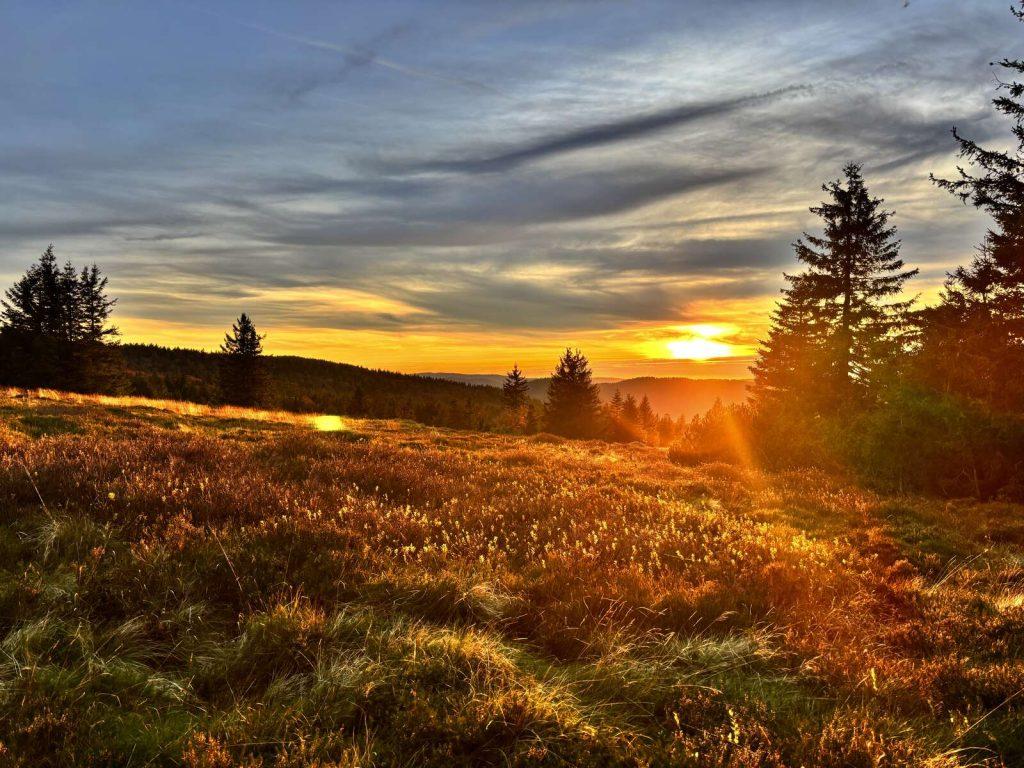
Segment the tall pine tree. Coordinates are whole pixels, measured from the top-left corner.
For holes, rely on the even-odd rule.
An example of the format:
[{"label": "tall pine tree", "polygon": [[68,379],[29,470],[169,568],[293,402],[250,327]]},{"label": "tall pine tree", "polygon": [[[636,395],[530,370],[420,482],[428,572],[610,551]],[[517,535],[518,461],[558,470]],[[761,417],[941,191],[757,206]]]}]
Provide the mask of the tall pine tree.
[{"label": "tall pine tree", "polygon": [[265,396],[266,380],[261,358],[262,352],[262,341],[265,336],[258,333],[254,324],[247,314],[243,313],[232,326],[231,332],[226,334],[221,349],[223,356],[221,372],[221,389],[223,401],[234,405],[255,406],[262,404]]},{"label": "tall pine tree", "polygon": [[571,437],[595,437],[601,428],[599,388],[592,380],[592,372],[587,359],[580,351],[567,348],[559,360],[548,387],[548,400],[545,411],[546,428],[553,433]]},{"label": "tall pine tree", "polygon": [[841,179],[822,186],[828,198],[810,211],[823,220],[822,235],[806,235],[794,245],[798,260],[808,267],[800,275],[785,275],[789,285],[774,317],[774,327],[753,369],[757,392],[794,396],[816,410],[828,411],[866,400],[879,390],[881,382],[902,351],[910,301],[897,299],[907,281],[918,272],[906,269],[899,255],[900,244],[890,220],[892,214],[881,207],[883,200],[870,196],[858,165],[846,165]]},{"label": "tall pine tree", "polygon": [[[994,105],[997,111],[1011,120],[1016,147],[1010,151],[987,149],[953,130],[960,157],[970,168],[959,167],[957,179],[932,179],[942,188],[989,214],[994,222],[972,263],[949,274],[940,305],[922,313],[921,345],[916,371],[947,393],[977,398],[993,406],[1024,411],[1024,60],[1006,58],[997,64],[1009,76],[1000,79]],[[1024,2],[1019,9],[1010,9],[1017,19],[1024,22]]]},{"label": "tall pine tree", "polygon": [[830,324],[820,320],[816,299],[812,295],[809,282],[799,282],[783,290],[784,297],[772,314],[772,325],[767,338],[762,343],[758,358],[750,369],[754,379],[751,391],[755,400],[763,406],[798,396],[805,400],[812,399],[818,382],[826,377],[826,358],[824,350]]},{"label": "tall pine tree", "polygon": [[512,370],[507,373],[502,389],[503,400],[509,420],[513,427],[518,430],[524,430],[527,416],[526,409],[529,402],[529,383],[516,362]]},{"label": "tall pine tree", "polygon": [[33,387],[43,386],[80,391],[116,392],[120,389],[121,365],[116,349],[109,342],[118,332],[108,321],[116,301],[106,296],[107,281],[95,264],[77,272],[70,261],[59,267],[52,243],[22,277],[6,290],[0,302],[0,376],[4,383]]}]

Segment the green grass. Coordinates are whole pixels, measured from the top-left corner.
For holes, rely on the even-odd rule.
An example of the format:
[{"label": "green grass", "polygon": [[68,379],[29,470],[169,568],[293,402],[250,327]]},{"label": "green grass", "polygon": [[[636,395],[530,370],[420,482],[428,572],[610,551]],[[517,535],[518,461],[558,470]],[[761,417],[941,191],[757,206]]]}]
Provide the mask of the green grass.
[{"label": "green grass", "polygon": [[457,765],[594,766],[1010,766],[1024,762],[1024,566],[1021,506],[878,495],[818,472],[769,475],[725,464],[680,468],[646,447],[461,433],[396,422],[347,421],[343,432],[317,433],[298,417],[226,414],[84,402],[0,399],[0,766],[446,766]]}]

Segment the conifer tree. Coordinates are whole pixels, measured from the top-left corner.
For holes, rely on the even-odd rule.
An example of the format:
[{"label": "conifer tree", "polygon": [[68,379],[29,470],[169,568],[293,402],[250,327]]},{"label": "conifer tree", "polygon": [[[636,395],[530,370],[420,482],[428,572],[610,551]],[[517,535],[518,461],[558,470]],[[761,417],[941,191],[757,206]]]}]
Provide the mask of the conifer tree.
[{"label": "conifer tree", "polygon": [[81,295],[79,325],[82,338],[91,343],[101,342],[110,337],[119,334],[116,328],[108,326],[107,322],[116,303],[116,299],[108,299],[106,295],[107,278],[102,275],[97,265],[93,265],[83,268],[78,279],[79,289]]},{"label": "conifer tree", "polygon": [[527,406],[524,428],[525,434],[533,434],[539,431],[540,425],[536,407],[532,401]]},{"label": "conifer tree", "polygon": [[621,393],[620,389],[616,388],[610,403],[610,407],[613,414],[617,418],[621,417],[624,404],[624,400]]},{"label": "conifer tree", "polygon": [[77,273],[70,260],[58,267],[52,243],[18,281],[5,291],[0,307],[0,366],[5,383],[23,386],[47,386],[82,391],[101,391],[114,392],[118,391],[120,366],[115,348],[106,342],[118,332],[107,323],[116,301],[106,297],[106,281],[96,264]]},{"label": "conifer tree", "polygon": [[623,420],[635,434],[639,425],[639,408],[635,396],[631,394],[627,394],[624,400],[621,411]]},{"label": "conifer tree", "polygon": [[522,430],[525,426],[526,414],[526,407],[529,402],[529,383],[516,363],[513,369],[507,373],[502,389],[503,401],[510,421],[514,428]]},{"label": "conifer tree", "polygon": [[809,283],[801,282],[783,290],[784,297],[772,313],[772,324],[767,337],[762,343],[758,358],[750,369],[754,379],[751,392],[755,400],[763,405],[778,405],[780,400],[799,395],[806,399],[815,391],[815,384],[826,377],[824,347],[830,325],[819,320],[816,309],[816,300],[812,298]]},{"label": "conifer tree", "polygon": [[597,385],[592,382],[592,372],[587,359],[580,351],[567,348],[559,360],[548,387],[548,400],[545,411],[546,428],[551,432],[570,437],[594,437],[600,429],[600,402]]},{"label": "conifer tree", "polygon": [[[900,244],[890,220],[892,213],[881,208],[883,200],[870,196],[858,165],[850,164],[843,169],[844,178],[822,186],[828,198],[810,211],[824,220],[822,236],[806,234],[795,245],[797,259],[807,267],[802,274],[785,276],[789,283],[775,316],[774,332],[763,346],[753,370],[759,391],[795,395],[820,410],[832,410],[861,401],[876,393],[887,371],[896,361],[905,343],[904,333],[910,301],[896,299],[906,283],[918,270],[907,270],[899,255]],[[810,387],[801,392],[796,387]]]},{"label": "conifer tree", "polygon": [[648,396],[644,394],[640,402],[638,409],[638,424],[644,438],[649,441],[656,425],[657,419],[652,407]]},{"label": "conifer tree", "polygon": [[[980,399],[994,406],[1024,410],[1024,60],[1005,58],[997,64],[1008,76],[999,80],[997,97],[992,101],[997,111],[1010,120],[1016,147],[1009,151],[985,148],[954,129],[953,134],[959,146],[959,155],[971,168],[959,167],[957,179],[932,179],[937,185],[992,216],[993,224],[971,263],[949,274],[939,306],[922,312],[921,347],[916,370],[944,391]],[[1019,21],[1024,21],[1024,2],[1019,9],[1010,9]]]},{"label": "conifer tree", "polygon": [[265,394],[265,374],[261,360],[263,335],[258,334],[254,322],[243,312],[227,334],[221,348],[223,355],[221,371],[221,392],[224,401],[235,405],[254,406],[261,404]]},{"label": "conifer tree", "polygon": [[665,414],[658,420],[657,435],[659,444],[663,446],[671,445],[675,437],[675,424],[670,415]]}]

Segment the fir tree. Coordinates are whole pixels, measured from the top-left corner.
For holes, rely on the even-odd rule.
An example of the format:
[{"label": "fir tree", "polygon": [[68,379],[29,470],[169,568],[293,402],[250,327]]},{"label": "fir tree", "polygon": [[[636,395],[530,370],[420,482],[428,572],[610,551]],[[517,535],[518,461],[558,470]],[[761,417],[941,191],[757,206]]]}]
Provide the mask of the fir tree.
[{"label": "fir tree", "polygon": [[254,406],[261,404],[265,393],[265,375],[262,364],[262,341],[265,336],[258,334],[254,322],[243,312],[227,334],[221,348],[223,355],[221,371],[221,393],[224,401],[235,405]]},{"label": "fir tree", "polygon": [[59,267],[52,244],[13,286],[6,290],[0,302],[0,365],[6,383],[24,386],[45,386],[82,391],[117,392],[120,386],[120,362],[115,348],[106,342],[117,334],[117,329],[107,324],[115,301],[106,297],[106,281],[96,264],[77,273],[70,261]]},{"label": "fir tree", "polygon": [[93,264],[89,267],[83,268],[78,280],[80,295],[79,332],[84,340],[92,343],[101,342],[108,338],[118,334],[117,329],[106,325],[117,299],[108,299],[106,295],[107,278],[102,275],[97,265]]},{"label": "fir tree", "polygon": [[833,410],[874,395],[905,344],[904,334],[910,302],[895,298],[918,270],[907,270],[899,255],[900,244],[890,220],[892,213],[881,208],[882,200],[870,196],[858,166],[852,163],[844,168],[844,178],[822,186],[829,198],[810,211],[824,220],[823,235],[806,235],[795,244],[797,259],[808,267],[802,274],[785,276],[789,284],[774,318],[776,324],[753,369],[759,391],[794,394],[819,409]]},{"label": "fir tree", "polygon": [[620,389],[616,388],[610,403],[611,410],[614,416],[621,417],[624,401]]},{"label": "fir tree", "polygon": [[502,389],[503,400],[510,423],[516,429],[524,430],[526,417],[525,408],[529,401],[529,384],[519,367],[515,363],[513,369],[507,373]]},{"label": "fir tree", "polygon": [[594,437],[600,429],[600,402],[597,385],[592,382],[592,372],[587,359],[580,351],[567,348],[557,364],[549,385],[545,416],[547,428],[551,432],[571,437]]},{"label": "fir tree", "polygon": [[675,438],[675,423],[669,414],[664,414],[658,421],[657,431],[658,441],[660,445],[665,446],[670,445]]},{"label": "fir tree", "polygon": [[797,395],[807,398],[815,389],[816,380],[822,380],[826,377],[824,348],[830,324],[819,321],[815,299],[811,295],[809,282],[800,282],[783,291],[784,297],[772,314],[772,324],[767,339],[762,342],[758,358],[750,369],[754,380],[751,392],[755,400],[764,405]]},{"label": "fir tree", "polygon": [[527,405],[524,429],[525,434],[533,434],[539,431],[540,425],[536,407],[532,401]]},{"label": "fir tree", "polygon": [[628,425],[634,436],[639,426],[639,408],[635,396],[631,394],[627,394],[625,398],[621,409],[622,419],[626,425]]},{"label": "fir tree", "polygon": [[[1015,410],[1024,409],[1024,60],[1006,58],[997,64],[1010,76],[999,82],[997,96],[992,102],[998,112],[1010,119],[1016,147],[1010,151],[987,149],[953,129],[960,156],[971,168],[959,167],[957,179],[933,179],[937,185],[991,215],[994,222],[972,263],[949,274],[940,305],[922,313],[921,347],[917,369],[945,391],[982,399],[990,404]],[[1019,20],[1024,21],[1024,2],[1020,10],[1010,9]]]},{"label": "fir tree", "polygon": [[640,402],[638,409],[638,425],[644,438],[649,441],[656,425],[657,420],[649,399],[645,393]]}]

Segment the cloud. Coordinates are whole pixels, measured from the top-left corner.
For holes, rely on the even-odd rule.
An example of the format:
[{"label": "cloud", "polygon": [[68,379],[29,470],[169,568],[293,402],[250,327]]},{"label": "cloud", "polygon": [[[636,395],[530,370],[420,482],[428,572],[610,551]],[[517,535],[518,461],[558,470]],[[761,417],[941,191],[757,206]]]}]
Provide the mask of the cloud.
[{"label": "cloud", "polygon": [[431,161],[414,166],[416,170],[468,173],[490,173],[504,171],[529,162],[580,150],[625,141],[683,125],[705,118],[724,116],[746,107],[770,102],[789,95],[812,92],[809,85],[794,85],[757,95],[683,105],[637,117],[590,126],[545,137],[484,156]]},{"label": "cloud", "polygon": [[[42,16],[18,29],[0,30],[0,102],[9,114],[0,131],[0,273],[15,274],[50,241],[76,261],[96,260],[110,276],[121,317],[219,325],[244,308],[270,327],[307,328],[311,337],[345,339],[344,328],[388,333],[384,346],[425,328],[441,337],[449,329],[543,336],[555,343],[594,330],[698,320],[744,302],[758,308],[743,316],[744,332],[767,319],[759,300],[775,297],[782,271],[793,268],[792,239],[821,225],[807,210],[845,161],[863,161],[871,188],[896,209],[907,261],[940,274],[944,265],[969,256],[984,219],[929,185],[926,171],[947,168],[956,150],[948,131],[955,122],[974,139],[1009,135],[990,113],[991,60],[1020,34],[996,0],[988,10],[944,0],[894,16],[816,0],[740,1],[711,13],[698,4],[653,0],[607,4],[598,15],[587,1],[486,10],[478,4],[441,0],[429,15],[410,0],[351,9],[340,3],[257,8],[262,25],[181,22],[175,5],[91,10],[57,42]],[[374,304],[315,298],[350,289],[411,308],[405,313]],[[312,38],[283,30],[315,30]],[[489,98],[496,85],[508,97]]]},{"label": "cloud", "polygon": [[[260,228],[262,241],[297,246],[356,246],[475,245],[521,238],[523,227],[585,220],[624,213],[664,199],[763,175],[767,169],[762,167],[705,168],[630,166],[560,175],[527,174],[495,180],[449,183],[439,180],[419,183],[416,197],[407,198],[400,186],[380,188],[374,181],[369,188],[401,195],[401,203],[346,214],[320,213],[266,219]],[[286,187],[296,189],[290,181]]]},{"label": "cloud", "polygon": [[292,33],[264,25],[240,20],[230,16],[203,8],[195,7],[197,11],[229,21],[241,27],[314,49],[340,54],[344,57],[345,64],[343,73],[362,66],[374,65],[413,78],[424,79],[461,86],[472,90],[493,93],[500,93],[497,89],[485,83],[469,78],[406,65],[380,55],[368,48],[342,45],[316,38]]},{"label": "cloud", "polygon": [[203,233],[199,232],[185,232],[181,233],[165,233],[149,236],[141,236],[125,237],[124,240],[128,242],[164,242],[191,239],[201,237]]}]

